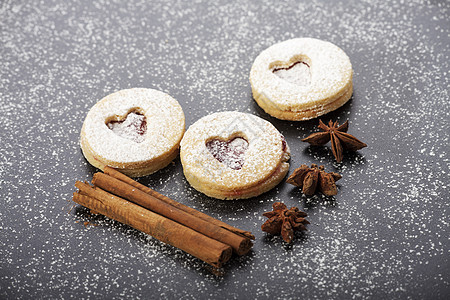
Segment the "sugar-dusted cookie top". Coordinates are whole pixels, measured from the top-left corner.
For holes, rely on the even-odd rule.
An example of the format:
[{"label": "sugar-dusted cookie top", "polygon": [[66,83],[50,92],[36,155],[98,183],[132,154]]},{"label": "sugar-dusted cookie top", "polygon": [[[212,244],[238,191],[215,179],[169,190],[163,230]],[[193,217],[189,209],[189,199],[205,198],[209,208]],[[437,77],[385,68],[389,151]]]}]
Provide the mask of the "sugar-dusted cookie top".
[{"label": "sugar-dusted cookie top", "polygon": [[271,123],[251,114],[236,112],[220,112],[203,117],[189,127],[182,140],[180,156],[187,176],[191,176],[194,181],[207,183],[212,187],[225,190],[240,189],[256,184],[264,180],[276,171],[282,161],[286,161],[286,143],[280,133]]},{"label": "sugar-dusted cookie top", "polygon": [[134,88],[119,91],[105,97],[93,106],[87,115],[82,128],[81,137],[81,145],[94,154],[95,158],[106,162],[112,162],[117,165],[131,163],[137,163],[152,160],[165,155],[179,144],[184,132],[185,117],[181,107],[177,101],[167,94],[153,89]]},{"label": "sugar-dusted cookie top", "polygon": [[[298,120],[315,117],[314,112],[321,114],[337,108],[335,104],[325,109],[320,108],[339,100],[339,107],[351,97],[352,78],[353,74],[352,67],[349,57],[338,47],[332,43],[311,38],[297,38],[275,44],[260,53],[255,60],[251,69],[250,78],[254,97],[258,104],[268,112],[272,111],[280,113],[305,112],[305,118],[298,114]],[[314,110],[312,114],[307,113]]]}]

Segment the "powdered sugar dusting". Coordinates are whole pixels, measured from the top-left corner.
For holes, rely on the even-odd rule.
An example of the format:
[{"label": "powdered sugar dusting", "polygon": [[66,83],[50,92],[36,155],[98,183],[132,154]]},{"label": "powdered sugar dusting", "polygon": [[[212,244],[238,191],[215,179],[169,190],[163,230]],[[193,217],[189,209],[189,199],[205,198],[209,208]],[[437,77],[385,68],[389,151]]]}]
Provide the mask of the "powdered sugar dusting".
[{"label": "powdered sugar dusting", "polygon": [[272,72],[281,78],[291,83],[301,86],[309,85],[311,80],[311,76],[308,64],[304,62],[300,61],[301,62],[296,62],[292,65],[287,68],[282,68],[274,69]]},{"label": "powdered sugar dusting", "polygon": [[[349,57],[340,48],[329,42],[308,38],[296,38],[278,43],[261,52],[253,63],[250,75],[250,81],[255,94],[262,94],[276,107],[281,110],[300,111],[317,107],[333,101],[347,90],[351,84],[353,72]],[[287,68],[297,62],[304,62],[310,66],[310,84],[298,84],[298,79],[293,82],[292,77],[287,79],[275,74],[274,69]],[[300,66],[304,64],[296,64]]]},{"label": "powdered sugar dusting", "polygon": [[[154,159],[165,155],[179,143],[184,132],[184,115],[182,109],[176,100],[164,93],[156,90],[135,88],[119,91],[107,96],[92,107],[85,119],[81,133],[81,145],[92,152],[96,159],[103,161],[112,166],[118,166],[122,163],[139,162]],[[148,121],[146,125],[146,132],[142,141],[138,142],[134,139],[128,139],[110,129],[106,124],[111,120],[121,120],[135,110],[140,111]]]},{"label": "powdered sugar dusting", "polygon": [[129,139],[137,143],[140,143],[144,141],[144,137],[147,128],[145,116],[141,114],[133,112],[130,112],[127,116],[125,120],[115,121],[111,121],[106,124],[110,130],[111,130],[116,134],[124,138]]},{"label": "powdered sugar dusting", "polygon": [[[209,115],[202,118],[189,127],[182,140],[180,153],[185,175],[190,176],[201,182],[222,190],[229,190],[240,189],[254,185],[265,179],[274,172],[284,160],[283,141],[279,132],[272,124],[254,115],[237,112],[222,112]],[[216,159],[207,147],[207,142],[213,139],[229,140],[235,137],[242,137],[249,143],[244,155],[245,164],[240,169],[234,169]]]},{"label": "powdered sugar dusting", "polygon": [[[0,195],[3,203],[0,212],[0,299],[74,298],[253,299],[378,299],[446,299],[450,293],[449,240],[449,103],[450,69],[449,28],[450,4],[446,1],[378,1],[258,1],[188,2],[110,1],[6,1],[0,3]],[[302,164],[324,164],[326,170],[338,172],[344,176],[338,183],[339,192],[334,198],[304,197],[294,186],[283,184],[257,198],[224,202],[209,198],[191,188],[184,178],[179,160],[154,174],[139,180],[164,194],[256,235],[254,250],[247,256],[232,258],[223,269],[225,276],[214,276],[205,264],[182,252],[143,234],[105,218],[92,216],[78,206],[68,213],[75,180],[90,180],[94,171],[84,158],[79,147],[80,129],[88,111],[101,98],[116,91],[133,87],[155,88],[177,98],[185,113],[187,126],[210,113],[233,110],[255,114],[271,122],[285,137],[291,149],[291,171]],[[321,118],[350,122],[349,132],[369,146],[346,156],[342,164],[336,164],[328,146],[315,148],[299,141],[316,130],[318,119],[302,122],[279,121],[265,114],[253,101],[248,80],[251,65],[260,52],[277,42],[300,37],[312,37],[331,42],[343,49],[350,58],[354,71],[354,95],[349,104]],[[308,213],[308,232],[297,236],[291,246],[286,246],[280,239],[260,232],[264,211],[270,211],[274,201],[284,201],[288,207],[296,206]],[[85,220],[100,226],[83,226]]]},{"label": "powdered sugar dusting", "polygon": [[248,147],[248,142],[244,138],[236,137],[229,141],[223,141],[218,139],[214,139],[210,141],[206,142],[206,147],[213,156],[219,161],[223,163],[232,169],[236,170],[241,169],[245,161],[244,155]]}]

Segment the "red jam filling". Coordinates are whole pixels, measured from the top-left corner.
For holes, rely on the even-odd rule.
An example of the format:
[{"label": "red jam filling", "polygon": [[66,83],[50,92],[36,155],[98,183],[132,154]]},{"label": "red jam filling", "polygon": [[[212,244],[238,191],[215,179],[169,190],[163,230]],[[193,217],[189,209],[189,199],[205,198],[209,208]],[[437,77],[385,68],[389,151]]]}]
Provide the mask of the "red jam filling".
[{"label": "red jam filling", "polygon": [[111,121],[106,124],[110,130],[111,130],[116,134],[122,137],[130,140],[137,143],[140,143],[144,141],[144,136],[147,130],[147,124],[145,116],[137,112],[130,112],[124,120],[118,121]]},{"label": "red jam filling", "polygon": [[236,170],[241,169],[245,162],[245,153],[248,148],[248,142],[245,138],[237,137],[230,140],[225,141],[218,139],[209,140],[206,144],[207,148],[214,157],[216,159],[220,162],[226,165],[230,168]]},{"label": "red jam filling", "polygon": [[285,139],[283,135],[281,133],[280,136],[281,134],[282,144],[282,151],[285,151],[287,146],[286,140]]}]

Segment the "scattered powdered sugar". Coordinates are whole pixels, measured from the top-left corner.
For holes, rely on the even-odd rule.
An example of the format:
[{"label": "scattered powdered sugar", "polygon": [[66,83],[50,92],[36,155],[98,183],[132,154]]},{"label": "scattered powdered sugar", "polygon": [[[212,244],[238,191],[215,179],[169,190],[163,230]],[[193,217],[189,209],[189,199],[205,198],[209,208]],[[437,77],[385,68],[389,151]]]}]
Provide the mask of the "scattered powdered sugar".
[{"label": "scattered powdered sugar", "polygon": [[[71,2],[52,0],[39,2],[3,1],[0,5],[0,192],[2,203],[0,214],[0,298],[135,298],[294,299],[374,299],[445,299],[450,294],[449,253],[449,89],[449,29],[450,3],[443,1],[350,1],[222,2],[213,4],[209,2],[87,1]],[[166,168],[139,181],[172,198],[256,235],[254,249],[249,255],[232,258],[224,268],[222,277],[213,275],[209,267],[193,257],[119,223],[97,216],[78,206],[70,210],[74,180],[91,180],[94,170],[84,158],[79,147],[80,129],[89,109],[101,98],[116,91],[134,87],[154,88],[169,94],[180,102],[189,126],[202,117],[220,111],[239,111],[254,114],[270,121],[285,137],[291,149],[291,171],[302,164],[324,164],[326,170],[338,172],[344,176],[338,183],[339,192],[334,198],[306,197],[295,187],[282,183],[271,191],[253,199],[226,202],[208,198],[195,190],[185,181],[179,158]],[[354,98],[337,111],[322,117],[324,121],[350,119],[349,133],[368,144],[367,148],[345,156],[343,163],[336,164],[328,147],[313,147],[299,141],[317,129],[318,119],[302,122],[287,122],[270,118],[253,102],[248,78],[252,63],[261,51],[276,43],[297,37],[311,37],[329,41],[343,49],[351,60],[354,72]],[[261,232],[262,212],[270,211],[274,200],[305,210],[311,223],[306,234],[299,234],[291,245],[285,245],[281,239]],[[83,225],[84,220],[99,226]]]}]

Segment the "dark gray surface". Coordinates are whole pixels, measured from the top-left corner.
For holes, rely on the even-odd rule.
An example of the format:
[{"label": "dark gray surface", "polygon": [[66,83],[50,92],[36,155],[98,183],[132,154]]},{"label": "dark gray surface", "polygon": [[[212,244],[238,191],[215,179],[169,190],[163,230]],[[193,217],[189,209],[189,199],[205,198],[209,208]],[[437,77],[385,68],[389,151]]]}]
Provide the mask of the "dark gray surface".
[{"label": "dark gray surface", "polygon": [[[450,6],[448,1],[305,1],[301,3],[239,2],[152,3],[131,1],[102,2],[80,1],[69,4],[64,1],[2,1],[0,5],[0,145],[0,298],[226,298],[252,299],[293,298],[315,299],[333,298],[446,299],[450,294],[449,233],[449,52]],[[83,158],[78,143],[81,124],[90,107],[107,94],[129,87],[149,87],[167,92],[179,101],[185,112],[187,126],[209,113],[230,110],[252,113],[272,122],[285,136],[292,150],[291,171],[300,164],[323,163],[328,171],[340,171],[339,193],[334,199],[306,198],[295,188],[283,183],[273,190],[255,199],[225,202],[209,199],[192,189],[185,181],[179,159],[163,170],[140,181],[173,198],[241,228],[253,231],[256,236],[254,251],[248,256],[232,259],[226,266],[222,277],[213,276],[205,264],[130,228],[102,218],[91,218],[81,206],[70,211],[74,180],[91,179],[94,169]],[[299,140],[315,130],[318,121],[290,122],[276,120],[264,113],[252,100],[248,76],[251,65],[258,53],[274,43],[295,37],[314,37],[335,43],[350,56],[355,73],[353,98],[347,105],[322,119],[350,120],[350,132],[369,145],[340,164],[335,163],[328,147],[312,148]],[[308,211],[310,223],[308,234],[300,235],[289,248],[278,238],[260,232],[264,211],[270,210],[272,202],[281,201]],[[85,219],[101,226],[82,226]]]}]

